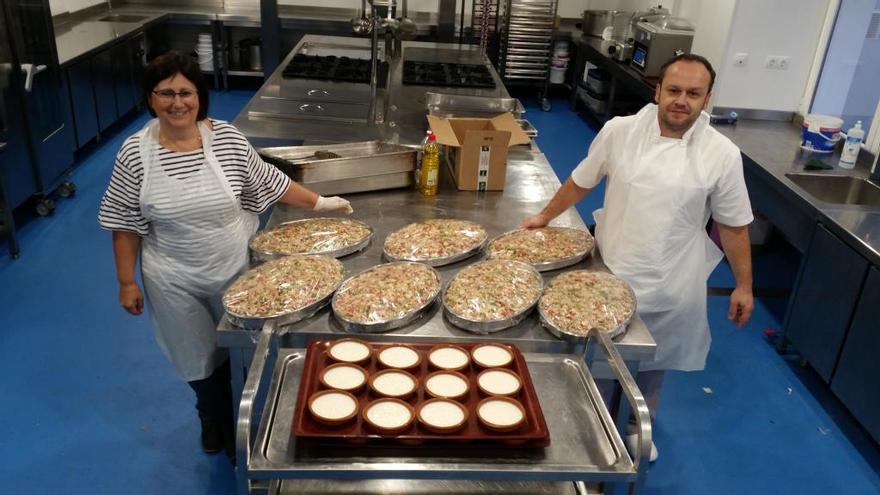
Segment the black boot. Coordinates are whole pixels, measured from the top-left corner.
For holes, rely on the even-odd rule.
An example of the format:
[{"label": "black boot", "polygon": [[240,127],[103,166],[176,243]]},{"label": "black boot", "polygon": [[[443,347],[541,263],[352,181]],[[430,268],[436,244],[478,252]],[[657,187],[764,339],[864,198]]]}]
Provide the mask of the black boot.
[{"label": "black boot", "polygon": [[230,377],[230,367],[228,359],[205,379],[188,382],[196,394],[197,401],[196,405],[201,423],[201,441],[203,450],[208,453],[216,453],[222,450],[229,456],[234,456],[234,435]]},{"label": "black boot", "polygon": [[220,452],[224,447],[224,428],[222,423],[213,419],[200,417],[201,429],[201,442],[203,451],[211,454]]}]

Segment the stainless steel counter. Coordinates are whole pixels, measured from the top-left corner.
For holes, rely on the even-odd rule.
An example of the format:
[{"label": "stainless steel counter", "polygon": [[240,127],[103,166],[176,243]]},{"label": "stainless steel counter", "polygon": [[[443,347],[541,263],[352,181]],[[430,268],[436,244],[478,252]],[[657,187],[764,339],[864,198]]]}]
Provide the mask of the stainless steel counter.
[{"label": "stainless steel counter", "polygon": [[839,154],[816,154],[800,149],[801,129],[790,122],[743,120],[732,126],[715,126],[719,131],[736,143],[747,158],[745,167],[753,167],[767,179],[775,182],[792,201],[797,201],[816,214],[816,218],[822,222],[874,264],[880,266],[880,207],[835,204],[820,201],[795,184],[786,174],[804,172],[804,167],[810,158],[817,158],[833,166],[833,170],[815,171],[806,171],[815,174],[841,175],[864,178],[869,176],[867,165],[861,162],[852,170],[837,168]]}]

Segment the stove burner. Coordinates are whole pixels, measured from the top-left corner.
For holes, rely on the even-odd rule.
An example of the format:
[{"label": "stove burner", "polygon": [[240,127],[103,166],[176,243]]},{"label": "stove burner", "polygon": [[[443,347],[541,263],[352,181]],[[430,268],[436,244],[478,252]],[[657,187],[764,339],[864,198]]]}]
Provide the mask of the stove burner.
[{"label": "stove burner", "polygon": [[[281,74],[285,78],[299,78],[328,80],[361,83],[370,83],[371,62],[369,59],[359,59],[346,57],[326,56],[319,56],[296,54]],[[381,62],[379,68],[379,76],[380,86],[384,86],[383,82],[387,71],[387,63]]]},{"label": "stove burner", "polygon": [[495,88],[495,83],[488,68],[483,65],[474,64],[441,63],[429,62],[404,61],[402,84],[409,85],[422,85],[456,87]]}]

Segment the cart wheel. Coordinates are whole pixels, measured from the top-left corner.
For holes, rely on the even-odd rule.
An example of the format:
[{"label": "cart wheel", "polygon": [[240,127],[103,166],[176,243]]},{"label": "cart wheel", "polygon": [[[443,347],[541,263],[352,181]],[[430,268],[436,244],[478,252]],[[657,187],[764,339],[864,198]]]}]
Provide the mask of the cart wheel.
[{"label": "cart wheel", "polygon": [[52,213],[54,209],[54,203],[49,199],[45,199],[40,201],[36,205],[36,213],[40,216],[46,216]]},{"label": "cart wheel", "polygon": [[541,102],[541,107],[542,111],[547,112],[551,111],[552,107],[550,102],[548,99],[544,98]]},{"label": "cart wheel", "polygon": [[68,198],[74,195],[77,189],[76,185],[70,181],[64,181],[58,188],[58,195],[64,198]]}]

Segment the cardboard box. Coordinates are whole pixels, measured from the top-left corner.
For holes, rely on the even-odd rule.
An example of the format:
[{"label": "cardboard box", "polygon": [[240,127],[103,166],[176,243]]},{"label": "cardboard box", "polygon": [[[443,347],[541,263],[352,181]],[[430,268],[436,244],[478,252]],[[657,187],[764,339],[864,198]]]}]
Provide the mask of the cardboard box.
[{"label": "cardboard box", "polygon": [[510,113],[505,113],[490,119],[480,118],[447,118],[428,116],[429,126],[436,136],[438,143],[450,147],[454,154],[454,162],[452,174],[458,190],[480,191],[492,191],[503,190],[505,182],[508,146],[527,144],[531,141]]}]

